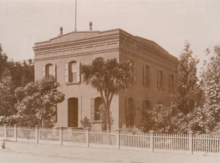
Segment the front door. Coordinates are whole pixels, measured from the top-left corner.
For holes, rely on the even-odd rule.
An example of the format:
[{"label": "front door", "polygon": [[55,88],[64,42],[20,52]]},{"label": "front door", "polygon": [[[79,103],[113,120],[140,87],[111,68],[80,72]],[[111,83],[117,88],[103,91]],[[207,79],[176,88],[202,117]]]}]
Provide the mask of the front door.
[{"label": "front door", "polygon": [[69,98],[68,101],[68,127],[78,127],[78,98]]}]

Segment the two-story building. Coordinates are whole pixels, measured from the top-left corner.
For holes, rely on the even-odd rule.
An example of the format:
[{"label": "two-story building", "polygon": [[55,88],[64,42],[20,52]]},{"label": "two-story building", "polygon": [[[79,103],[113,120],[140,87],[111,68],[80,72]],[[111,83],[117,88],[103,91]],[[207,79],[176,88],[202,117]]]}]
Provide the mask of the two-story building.
[{"label": "two-story building", "polygon": [[128,59],[132,61],[134,74],[133,83],[129,88],[121,92],[113,97],[111,105],[111,112],[114,121],[112,127],[113,130],[119,128],[126,123],[126,116],[131,115],[132,123],[138,126],[138,125],[142,118],[141,109],[151,109],[155,104],[160,103],[167,105],[176,100],[177,84],[177,77],[178,59],[170,54],[155,42],[136,36],[134,36],[120,29],[116,29],[104,31],[92,31],[90,23],[90,31],[75,31],[64,35],[61,27],[60,31],[60,35],[47,41],[35,43],[34,47],[33,47],[35,55],[35,80],[40,79],[46,75],[50,74],[54,75],[56,79],[60,84],[59,90],[65,94],[65,100],[61,103],[57,105],[57,116],[55,126],[76,127],[80,127],[82,126],[80,122],[85,117],[89,118],[92,123],[94,128],[100,128],[100,118],[98,109],[102,101],[99,93],[90,85],[83,84],[80,72],[81,64],[91,64],[92,61],[98,58],[102,58],[106,59],[115,58],[122,62]]}]

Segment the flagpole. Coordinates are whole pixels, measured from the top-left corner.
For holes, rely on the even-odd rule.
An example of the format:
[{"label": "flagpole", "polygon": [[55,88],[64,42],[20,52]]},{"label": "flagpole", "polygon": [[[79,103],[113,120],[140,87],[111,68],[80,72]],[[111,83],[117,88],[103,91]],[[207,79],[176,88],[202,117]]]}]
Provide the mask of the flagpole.
[{"label": "flagpole", "polygon": [[76,29],[77,23],[77,0],[75,0],[75,31],[77,31],[77,27]]}]

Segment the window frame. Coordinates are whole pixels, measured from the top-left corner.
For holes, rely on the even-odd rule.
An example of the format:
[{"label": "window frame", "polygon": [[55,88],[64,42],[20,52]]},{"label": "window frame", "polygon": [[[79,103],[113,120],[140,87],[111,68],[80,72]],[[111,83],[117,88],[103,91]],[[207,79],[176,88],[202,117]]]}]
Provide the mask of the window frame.
[{"label": "window frame", "polygon": [[[96,97],[94,100],[94,118],[93,116],[94,120],[94,121],[98,122],[96,121],[101,121],[100,111],[99,108],[101,104],[103,104],[102,98],[100,97]],[[100,100],[102,102],[99,102],[99,106],[96,106],[98,102],[97,100]],[[99,112],[98,116],[99,115],[98,117],[97,115],[98,111]],[[100,117],[97,119],[95,118]]]},{"label": "window frame", "polygon": [[[47,77],[47,76],[50,76],[50,75],[55,75],[53,74],[53,64],[49,63],[45,65],[45,76]],[[51,73],[50,73],[50,70],[51,70]],[[51,69],[50,69],[51,68]]]},{"label": "window frame", "polygon": [[143,85],[146,87],[150,88],[150,66],[148,65],[144,65],[143,70]]}]

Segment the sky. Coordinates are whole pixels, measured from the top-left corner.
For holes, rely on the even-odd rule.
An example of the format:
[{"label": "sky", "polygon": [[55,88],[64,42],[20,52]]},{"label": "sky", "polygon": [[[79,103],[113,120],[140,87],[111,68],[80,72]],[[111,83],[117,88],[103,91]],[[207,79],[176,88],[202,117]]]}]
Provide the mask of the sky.
[{"label": "sky", "polygon": [[[139,36],[156,42],[171,54],[177,57],[180,55],[186,40],[191,44],[191,48],[193,52],[193,56],[197,56],[201,65],[203,60],[207,58],[204,52],[206,48],[212,48],[220,43],[220,0],[180,0],[119,0],[77,0],[77,31],[89,31],[89,22],[93,22],[93,30],[98,30],[102,31],[119,28],[133,35]],[[34,53],[32,49],[35,42],[46,41],[59,35],[59,28],[63,26],[63,34],[75,31],[75,0],[0,0],[0,42],[4,51],[11,60],[18,61],[29,59],[34,59]]]}]

